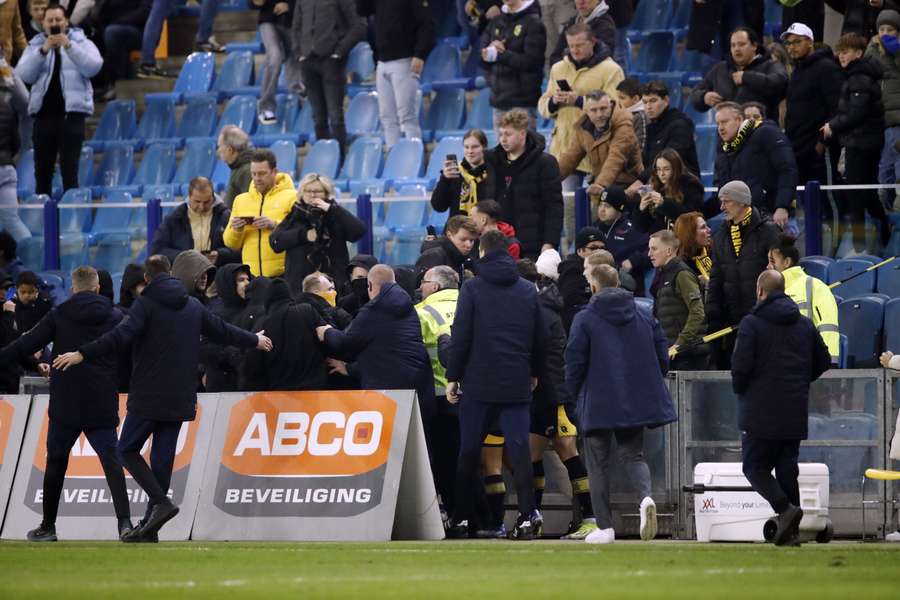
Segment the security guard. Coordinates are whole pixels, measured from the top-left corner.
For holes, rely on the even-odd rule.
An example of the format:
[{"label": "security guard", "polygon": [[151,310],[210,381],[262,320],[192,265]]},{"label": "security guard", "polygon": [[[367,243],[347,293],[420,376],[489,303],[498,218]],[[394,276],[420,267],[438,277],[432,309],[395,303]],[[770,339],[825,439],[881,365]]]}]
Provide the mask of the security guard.
[{"label": "security guard", "polygon": [[831,290],[824,282],[805,273],[799,265],[800,256],[792,236],[782,235],[768,251],[769,269],[775,269],[783,275],[785,282],[785,293],[797,304],[801,314],[812,321],[827,347],[833,364],[837,364],[839,360],[839,336],[837,303]]},{"label": "security guard", "polygon": [[423,340],[431,361],[434,378],[436,402],[438,406],[433,423],[426,425],[434,470],[435,484],[443,501],[446,514],[452,514],[455,507],[455,483],[459,443],[459,431],[458,408],[446,401],[446,378],[445,369],[438,357],[438,338],[443,335],[450,335],[459,293],[459,277],[453,268],[446,266],[435,266],[424,273],[420,288],[424,300],[415,306],[420,321]]}]

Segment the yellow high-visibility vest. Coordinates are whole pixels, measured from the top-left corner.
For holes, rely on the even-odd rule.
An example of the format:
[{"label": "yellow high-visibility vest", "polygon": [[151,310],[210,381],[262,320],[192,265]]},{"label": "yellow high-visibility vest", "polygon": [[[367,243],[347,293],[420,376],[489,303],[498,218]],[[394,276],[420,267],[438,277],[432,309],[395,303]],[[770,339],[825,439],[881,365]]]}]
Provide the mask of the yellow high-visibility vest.
[{"label": "yellow high-visibility vest", "polygon": [[833,363],[837,363],[839,356],[839,343],[838,310],[836,301],[830,288],[822,281],[805,273],[799,265],[787,269],[782,272],[785,282],[785,293],[796,302],[802,315],[810,319],[816,327],[828,349]]}]

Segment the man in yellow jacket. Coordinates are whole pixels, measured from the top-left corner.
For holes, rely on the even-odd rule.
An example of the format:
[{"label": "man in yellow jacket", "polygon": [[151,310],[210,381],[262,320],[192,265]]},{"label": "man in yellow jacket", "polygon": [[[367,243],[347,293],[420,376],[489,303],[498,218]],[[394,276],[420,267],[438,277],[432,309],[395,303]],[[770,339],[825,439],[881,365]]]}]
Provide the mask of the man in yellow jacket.
[{"label": "man in yellow jacket", "polygon": [[[555,122],[549,153],[557,159],[571,146],[575,136],[576,123],[583,115],[584,96],[593,91],[602,91],[612,98],[616,97],[618,84],[625,79],[623,70],[611,57],[609,50],[602,44],[597,44],[590,26],[584,22],[570,26],[565,32],[568,48],[566,55],[551,67],[546,90],[539,100],[538,109],[544,118],[554,118]],[[591,173],[591,164],[586,156],[578,166],[578,170],[585,173]],[[560,82],[565,82],[566,91],[560,88]]]},{"label": "man in yellow jacket", "polygon": [[437,410],[432,423],[426,425],[429,449],[433,459],[433,468],[436,487],[441,497],[447,514],[452,514],[455,508],[457,455],[459,451],[459,427],[457,407],[449,404],[446,398],[446,372],[438,357],[438,340],[443,335],[450,335],[455,315],[459,291],[459,277],[453,268],[446,266],[436,266],[425,272],[421,285],[423,300],[415,306],[420,322],[423,341],[431,361],[434,378]]},{"label": "man in yellow jacket", "polygon": [[838,311],[837,304],[831,289],[822,281],[806,274],[799,265],[799,252],[796,247],[794,238],[783,234],[768,252],[769,268],[779,271],[785,279],[785,293],[797,304],[801,314],[812,321],[828,349],[833,366],[839,363],[839,344]]},{"label": "man in yellow jacket", "polygon": [[237,196],[234,201],[231,219],[223,234],[224,243],[228,248],[242,251],[241,262],[250,266],[253,276],[277,277],[283,274],[285,269],[285,256],[283,252],[275,252],[270,245],[269,238],[275,227],[287,216],[296,200],[296,190],[289,174],[277,172],[275,154],[270,149],[256,149],[252,155],[250,165],[252,183],[248,191]]}]

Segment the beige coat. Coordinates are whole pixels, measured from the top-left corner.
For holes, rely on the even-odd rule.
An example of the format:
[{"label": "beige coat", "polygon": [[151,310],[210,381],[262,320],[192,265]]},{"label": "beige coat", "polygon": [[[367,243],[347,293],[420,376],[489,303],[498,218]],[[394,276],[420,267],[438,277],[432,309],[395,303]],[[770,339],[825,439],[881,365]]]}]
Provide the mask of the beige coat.
[{"label": "beige coat", "polygon": [[17,0],[8,0],[4,4],[0,5],[0,43],[2,46],[3,53],[8,63],[12,66],[16,64],[27,46],[27,42],[22,25],[21,17]]},{"label": "beige coat", "polygon": [[610,120],[608,130],[595,140],[590,130],[591,126],[587,115],[583,115],[571,128],[572,134],[569,147],[558,158],[561,177],[564,178],[572,174],[576,167],[588,161],[587,171],[592,175],[592,182],[606,187],[615,184],[627,186],[634,182],[643,170],[640,146],[634,133],[632,116],[627,110],[615,105]]}]

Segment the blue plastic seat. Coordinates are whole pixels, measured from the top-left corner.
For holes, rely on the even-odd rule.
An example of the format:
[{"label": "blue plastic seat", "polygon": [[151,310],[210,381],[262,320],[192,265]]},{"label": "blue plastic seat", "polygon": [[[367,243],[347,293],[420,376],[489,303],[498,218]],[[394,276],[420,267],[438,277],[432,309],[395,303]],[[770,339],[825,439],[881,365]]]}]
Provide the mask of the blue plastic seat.
[{"label": "blue plastic seat", "polygon": [[296,95],[290,94],[277,94],[276,99],[276,124],[259,124],[252,138],[254,145],[258,147],[271,146],[276,140],[288,140],[299,146],[306,140],[305,136],[295,131],[295,125],[299,110],[299,101]]},{"label": "blue plastic seat", "polygon": [[35,271],[39,271],[43,268],[44,260],[44,241],[42,236],[33,236],[19,242],[17,246],[17,255],[22,261],[24,265],[28,270]]},{"label": "blue plastic seat", "polygon": [[94,137],[90,140],[86,140],[84,144],[97,150],[104,150],[108,142],[120,141],[133,138],[136,127],[135,106],[134,100],[116,100],[108,103],[102,113],[101,119],[97,127]]},{"label": "blue plastic seat", "polygon": [[296,146],[292,141],[284,140],[274,142],[271,147],[272,152],[276,155],[277,169],[282,172],[288,173],[295,180],[297,168],[297,150]]},{"label": "blue plastic seat", "polygon": [[886,294],[892,298],[900,298],[900,263],[896,261],[879,268],[877,278],[877,292]]},{"label": "blue plastic seat", "polygon": [[215,191],[218,193],[222,192],[226,188],[230,178],[231,170],[227,163],[220,159],[217,159],[210,179]]},{"label": "blue plastic seat", "polygon": [[106,235],[98,242],[92,263],[95,268],[105,270],[111,273],[123,271],[125,267],[130,261],[132,255],[131,238],[129,234],[121,232]]},{"label": "blue plastic seat", "polygon": [[250,136],[254,133],[257,122],[257,103],[256,99],[250,96],[234,96],[227,103],[215,131],[216,138],[224,126],[229,125],[237,126]]},{"label": "blue plastic seat", "polygon": [[135,137],[134,141],[128,140],[138,149],[144,146],[147,140],[165,139],[174,138],[176,130],[175,103],[171,98],[162,98],[153,100],[148,100],[145,104],[144,112],[135,132]]},{"label": "blue plastic seat", "polygon": [[90,230],[92,218],[92,209],[84,207],[76,208],[69,208],[64,205],[71,204],[91,204],[92,200],[90,188],[75,188],[69,190],[64,193],[60,201],[59,220],[59,232],[85,232]]},{"label": "blue plastic seat", "polygon": [[628,37],[633,41],[637,41],[641,39],[641,35],[646,31],[665,28],[672,13],[672,4],[671,0],[642,0],[637,6],[627,32]]},{"label": "blue plastic seat", "polygon": [[35,175],[34,150],[29,149],[20,153],[19,160],[16,167],[17,179],[17,196],[21,198],[30,196],[34,194],[36,186]]},{"label": "blue plastic seat", "polygon": [[374,77],[375,71],[375,65],[373,51],[368,42],[358,42],[348,55],[346,70],[352,84],[348,88],[348,94],[352,96],[362,90],[371,88],[372,82],[367,85],[362,85],[370,80]]},{"label": "blue plastic seat", "polygon": [[262,43],[259,31],[257,30],[254,40],[247,42],[231,42],[226,45],[226,53],[239,52],[251,52],[254,54],[260,54],[264,53],[264,49]]},{"label": "blue plastic seat", "polygon": [[445,137],[436,144],[430,155],[428,165],[423,178],[417,181],[413,180],[409,183],[421,183],[428,190],[433,190],[440,177],[446,157],[451,154],[455,155],[460,162],[463,158],[463,141],[462,137]]},{"label": "blue plastic seat", "polygon": [[[876,286],[876,271],[870,271],[836,287],[834,291],[846,299],[873,293]],[[829,265],[828,276],[829,283],[834,283],[848,278],[864,271],[872,265],[869,261],[853,258],[849,259],[840,259]]]},{"label": "blue plastic seat", "polygon": [[176,168],[176,156],[174,144],[160,142],[146,148],[140,165],[130,185],[122,186],[116,186],[118,190],[130,193],[133,197],[140,196],[144,185],[153,185],[168,184],[173,178]]},{"label": "blue plastic seat", "polygon": [[402,138],[392,147],[387,157],[381,179],[385,182],[385,189],[401,185],[406,180],[421,177],[423,169],[424,157],[424,149],[422,141],[418,139]]},{"label": "blue plastic seat", "polygon": [[[82,146],[79,160],[78,177],[78,183],[79,187],[89,187],[93,184],[94,178],[94,149],[88,146]],[[52,196],[58,199],[63,194],[63,183],[60,169],[57,163],[54,173],[51,185],[52,189]],[[125,144],[132,145],[132,141],[136,142],[138,140],[126,140],[117,142],[111,142],[111,144]],[[31,176],[31,181],[34,181],[33,170]]]},{"label": "blue plastic seat", "polygon": [[[142,195],[142,201],[146,203],[154,199],[158,199],[163,203],[175,203],[178,192],[173,184],[165,184],[167,185],[149,186],[145,186]],[[134,216],[130,225],[130,229],[133,237],[142,238],[146,238],[147,233],[146,210],[142,210],[138,214]],[[162,206],[162,212],[163,218],[169,215],[174,210],[174,206]],[[139,236],[138,234],[139,228],[143,230]]]},{"label": "blue plastic seat", "polygon": [[313,144],[317,141],[315,133],[315,126],[312,113],[311,103],[307,101],[303,103],[295,121],[294,131],[305,138],[308,143]]},{"label": "blue plastic seat", "polygon": [[676,57],[675,64],[676,70],[682,72],[682,83],[689,86],[693,87],[697,85],[715,63],[715,59],[708,54],[695,50],[684,50],[680,56]]},{"label": "blue plastic seat", "polygon": [[425,118],[425,124],[423,130],[424,141],[428,142],[435,139],[437,130],[452,130],[461,128],[465,120],[466,105],[465,90],[461,89],[441,89],[434,97]]},{"label": "blue plastic seat", "polygon": [[186,94],[206,93],[210,91],[215,75],[215,56],[211,53],[194,52],[188,56],[181,70],[175,83],[174,89],[170,92],[146,94],[145,99],[150,100],[161,98],[169,98],[179,104],[183,102]]},{"label": "blue plastic seat", "polygon": [[835,262],[831,257],[823,256],[808,256],[800,259],[800,265],[806,274],[821,280],[821,281],[828,284],[828,270],[831,264]]},{"label": "blue plastic seat", "polygon": [[692,104],[688,101],[685,101],[682,110],[691,120],[696,126],[705,125],[715,125],[715,111],[711,110],[707,110],[702,112],[696,110]]},{"label": "blue plastic seat", "polygon": [[350,181],[355,180],[368,180],[377,178],[382,167],[383,159],[382,140],[377,137],[358,137],[351,145],[348,151],[335,184],[339,188],[346,191],[350,189]]},{"label": "blue plastic seat", "polygon": [[[43,234],[43,206],[45,202],[49,200],[49,196],[33,194],[21,200],[18,209],[18,216],[33,235],[38,236]],[[23,209],[23,205],[30,207]],[[31,208],[32,206],[41,208]]]},{"label": "blue plastic seat", "polygon": [[228,53],[212,86],[211,91],[219,102],[233,95],[235,90],[250,83],[254,74],[254,60],[253,53],[248,51]]},{"label": "blue plastic seat", "polygon": [[764,7],[764,18],[765,22],[764,26],[765,34],[776,39],[780,36],[783,28],[783,12],[782,5],[776,0],[765,0]]},{"label": "blue plastic seat", "polygon": [[[365,194],[375,197],[382,193],[382,186],[380,182],[376,180],[351,180],[349,183],[349,195],[354,198]],[[373,206],[373,220],[377,220],[379,213],[383,213],[383,204],[378,204]]]},{"label": "blue plastic seat", "polygon": [[190,180],[198,176],[210,177],[216,158],[215,141],[208,139],[188,139],[186,143],[183,157],[172,180],[181,195],[185,195]]},{"label": "blue plastic seat", "polygon": [[895,298],[885,303],[884,322],[884,342],[883,349],[897,353],[900,348],[900,298]]},{"label": "blue plastic seat", "polygon": [[121,143],[116,145],[111,143],[107,147],[100,165],[96,171],[91,189],[94,197],[99,197],[108,189],[131,184],[134,173],[134,148],[130,145]]},{"label": "blue plastic seat", "polygon": [[362,92],[352,98],[346,111],[345,122],[347,132],[350,136],[369,135],[375,135],[379,127],[379,111],[377,94],[374,92]]},{"label": "blue plastic seat", "polygon": [[209,97],[199,97],[190,99],[187,103],[176,133],[176,144],[179,148],[184,145],[186,140],[194,138],[207,138],[213,135],[217,117],[216,103],[214,99]]},{"label": "blue plastic seat", "polygon": [[[836,446],[825,448],[825,460],[829,468],[831,489],[846,491],[859,491],[860,474],[872,464],[872,448],[864,446],[855,447]],[[844,441],[849,440],[869,441],[878,439],[876,428],[877,422],[874,416],[860,412],[833,414],[831,418],[826,420],[823,436],[828,440]]]},{"label": "blue plastic seat", "polygon": [[877,367],[882,346],[881,342],[886,301],[881,297],[868,295],[852,298],[843,301],[838,305],[839,317],[839,328],[841,333],[847,336],[848,342],[847,364],[849,368],[862,368]]},{"label": "blue plastic seat", "polygon": [[[131,222],[135,214],[144,208],[141,204],[134,202],[132,195],[127,192],[116,190],[111,190],[102,198],[102,202],[97,206],[89,240],[91,245],[95,245],[107,236],[114,234],[129,234]],[[135,208],[105,207],[104,204],[133,204]]]},{"label": "blue plastic seat", "polygon": [[693,0],[675,0],[676,5],[671,12],[671,17],[666,28],[675,32],[677,36],[682,37],[687,33],[691,13],[693,4]]},{"label": "blue plastic seat", "polygon": [[89,264],[89,255],[88,238],[87,234],[78,232],[68,232],[60,234],[59,242],[60,260],[60,269],[66,273],[71,273],[76,267]]},{"label": "blue plastic seat", "polygon": [[386,230],[390,231],[392,242],[389,263],[396,265],[413,264],[419,256],[421,244],[427,232],[424,223],[427,211],[430,206],[424,186],[420,184],[409,184],[401,186],[397,193],[397,197],[410,198],[419,198],[420,200],[391,201],[384,220],[385,226],[379,229],[379,233]]},{"label": "blue plastic seat", "polygon": [[866,254],[856,254],[851,257],[856,260],[861,260],[867,262],[871,265],[877,264],[883,261],[881,258],[877,256]]},{"label": "blue plastic seat", "polygon": [[463,125],[461,129],[438,129],[435,133],[434,137],[439,140],[445,137],[462,137],[468,129],[478,128],[487,132],[493,129],[493,113],[490,104],[490,89],[486,88],[479,91],[474,100]]},{"label": "blue plastic seat", "polygon": [[[661,73],[670,71],[673,63],[675,43],[675,37],[673,33],[668,31],[653,31],[645,34],[642,40],[634,66],[634,72],[639,73]],[[652,3],[656,0],[645,0]]]},{"label": "blue plastic seat", "polygon": [[331,179],[336,178],[340,165],[340,147],[338,141],[331,139],[317,141],[312,147],[306,157],[303,164],[300,176],[301,179],[310,173],[316,173],[327,176]]},{"label": "blue plastic seat", "polygon": [[422,82],[421,89],[425,94],[433,90],[450,89],[460,89],[464,90],[472,87],[473,81],[463,75],[460,50],[457,46],[450,44],[437,44],[426,59],[422,74]]},{"label": "blue plastic seat", "polygon": [[713,172],[719,141],[718,133],[715,125],[702,125],[695,128],[695,141],[698,157],[699,165],[701,172]]}]

